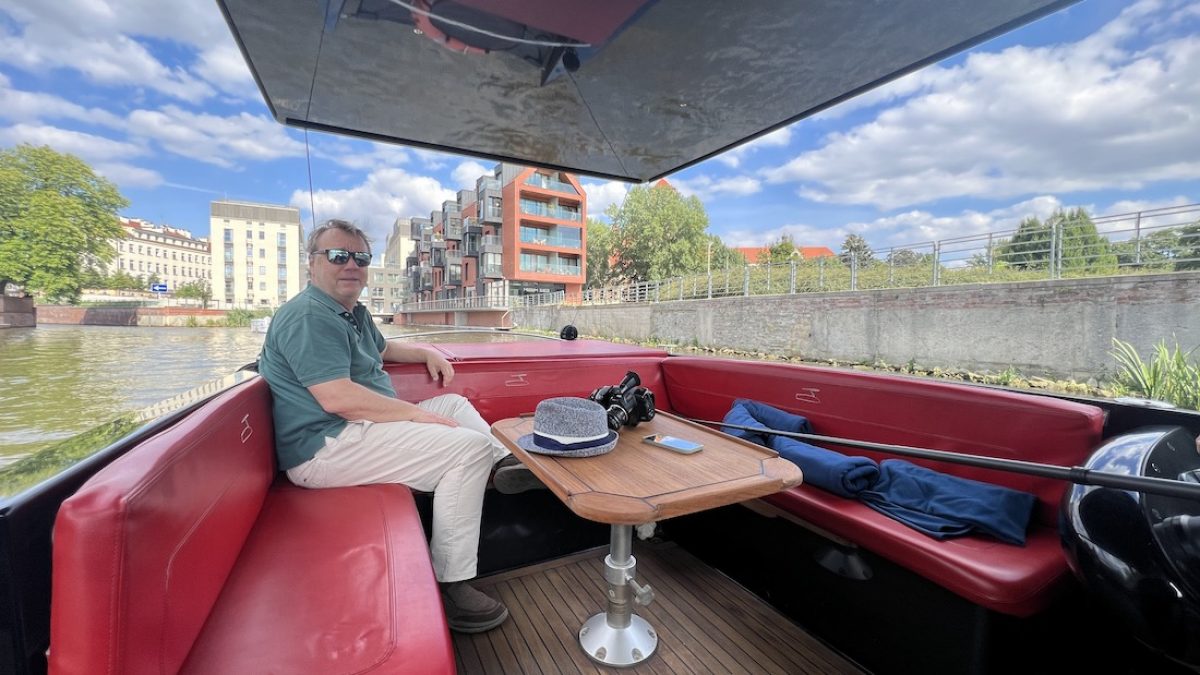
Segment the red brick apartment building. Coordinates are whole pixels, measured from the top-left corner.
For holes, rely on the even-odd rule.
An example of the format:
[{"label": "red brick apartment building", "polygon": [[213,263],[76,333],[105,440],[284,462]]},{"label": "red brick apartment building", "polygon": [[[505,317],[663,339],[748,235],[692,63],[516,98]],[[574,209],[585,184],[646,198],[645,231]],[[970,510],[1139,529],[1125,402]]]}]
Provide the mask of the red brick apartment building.
[{"label": "red brick apartment building", "polygon": [[412,290],[411,301],[452,301],[479,298],[502,300],[508,296],[563,291],[570,295],[580,293],[585,280],[586,238],[586,196],[576,176],[563,172],[499,163],[492,174],[479,177],[474,190],[459,190],[456,200],[444,202],[441,210],[432,212],[429,218],[411,218],[411,235],[416,244],[406,262]]}]

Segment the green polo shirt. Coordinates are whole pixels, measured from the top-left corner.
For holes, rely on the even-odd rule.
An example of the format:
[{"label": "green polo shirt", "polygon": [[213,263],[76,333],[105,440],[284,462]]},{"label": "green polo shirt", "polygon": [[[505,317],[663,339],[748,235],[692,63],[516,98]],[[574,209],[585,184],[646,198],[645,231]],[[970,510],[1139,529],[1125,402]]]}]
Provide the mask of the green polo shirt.
[{"label": "green polo shirt", "polygon": [[309,461],[324,444],[326,437],[336,437],[346,425],[347,419],[325,412],[306,387],[346,377],[385,396],[396,397],[389,377],[382,369],[382,353],[387,343],[372,321],[369,311],[360,302],[350,311],[315,286],[309,285],[306,289],[284,304],[273,316],[258,363],[259,372],[266,380],[272,393],[275,442],[280,469],[287,470]]}]

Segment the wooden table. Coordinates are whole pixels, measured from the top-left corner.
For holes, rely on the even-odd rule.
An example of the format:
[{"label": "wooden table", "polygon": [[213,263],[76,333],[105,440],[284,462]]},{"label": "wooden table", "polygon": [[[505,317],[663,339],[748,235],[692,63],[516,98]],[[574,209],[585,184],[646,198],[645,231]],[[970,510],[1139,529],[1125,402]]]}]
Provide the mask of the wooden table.
[{"label": "wooden table", "polygon": [[[647,621],[632,613],[632,602],[649,605],[654,591],[635,581],[636,562],[631,553],[633,525],[648,523],[764,496],[801,483],[800,469],[773,451],[660,411],[651,421],[622,429],[616,447],[609,453],[593,457],[565,458],[526,452],[515,444],[516,439],[533,431],[533,416],[500,420],[491,427],[495,435],[578,516],[612,525],[609,554],[605,559],[605,578],[608,584],[606,611],[590,618],[580,629],[580,644],[591,659],[610,666],[632,666],[650,657],[657,645],[657,634]],[[643,437],[655,433],[675,436],[704,444],[703,450],[688,456],[642,442]]]}]

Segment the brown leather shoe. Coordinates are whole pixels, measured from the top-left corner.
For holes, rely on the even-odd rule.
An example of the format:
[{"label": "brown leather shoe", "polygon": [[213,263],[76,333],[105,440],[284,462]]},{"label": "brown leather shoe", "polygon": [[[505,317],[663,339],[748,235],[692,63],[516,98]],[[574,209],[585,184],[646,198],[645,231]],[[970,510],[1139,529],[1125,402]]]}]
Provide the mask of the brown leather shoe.
[{"label": "brown leather shoe", "polygon": [[465,581],[439,584],[446,617],[450,630],[461,633],[481,633],[497,627],[507,619],[509,612],[503,604],[478,590]]}]

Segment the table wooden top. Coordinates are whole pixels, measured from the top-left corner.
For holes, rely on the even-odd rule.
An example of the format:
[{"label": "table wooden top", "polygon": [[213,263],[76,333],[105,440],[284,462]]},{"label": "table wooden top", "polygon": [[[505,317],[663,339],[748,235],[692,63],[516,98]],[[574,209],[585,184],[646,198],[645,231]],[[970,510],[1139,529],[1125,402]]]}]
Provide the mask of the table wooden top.
[{"label": "table wooden top", "polygon": [[[527,452],[516,445],[516,439],[533,431],[533,416],[500,420],[491,426],[494,434],[578,516],[603,523],[632,525],[651,522],[761,497],[798,484],[803,480],[799,467],[768,449],[660,411],[651,421],[622,429],[616,447],[608,454],[581,458],[564,458]],[[642,438],[659,432],[704,444],[704,449],[688,456],[644,443]]]}]

